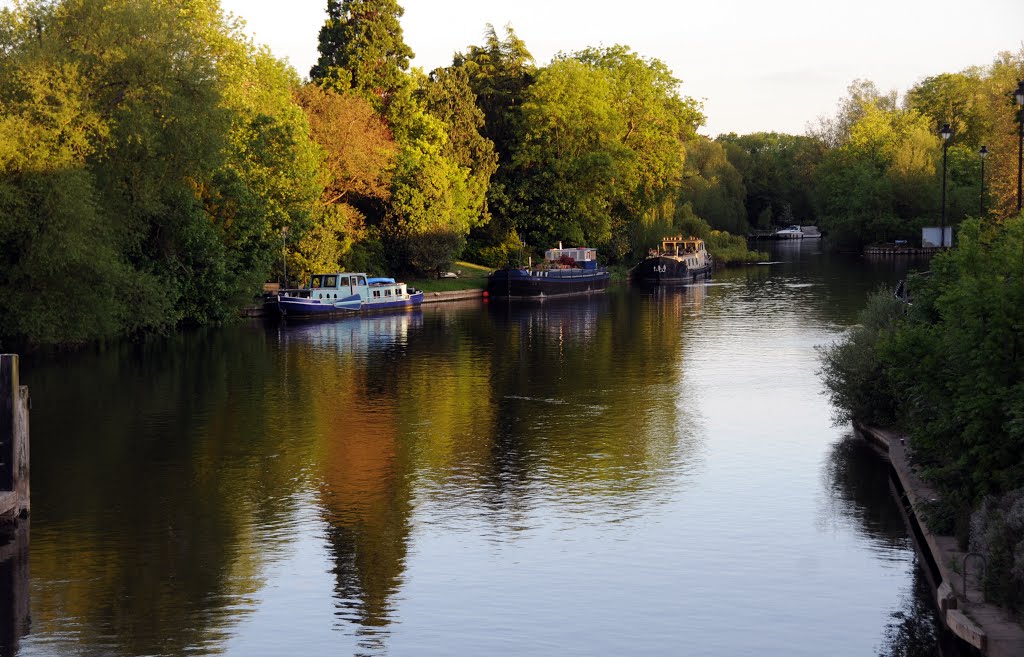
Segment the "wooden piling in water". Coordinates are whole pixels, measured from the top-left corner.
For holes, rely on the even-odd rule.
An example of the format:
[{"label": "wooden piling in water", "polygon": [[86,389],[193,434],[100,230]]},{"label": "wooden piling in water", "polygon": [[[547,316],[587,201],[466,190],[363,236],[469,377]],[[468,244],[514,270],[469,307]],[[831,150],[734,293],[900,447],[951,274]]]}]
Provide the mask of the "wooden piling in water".
[{"label": "wooden piling in water", "polygon": [[27,387],[19,385],[19,357],[15,354],[0,354],[0,521],[12,522],[28,516],[30,510],[29,447],[29,395]]},{"label": "wooden piling in water", "polygon": [[29,591],[29,523],[27,519],[30,507],[29,468],[29,395],[27,387],[20,385],[18,356],[13,354],[0,354],[0,657],[17,655],[20,640],[30,631]]}]

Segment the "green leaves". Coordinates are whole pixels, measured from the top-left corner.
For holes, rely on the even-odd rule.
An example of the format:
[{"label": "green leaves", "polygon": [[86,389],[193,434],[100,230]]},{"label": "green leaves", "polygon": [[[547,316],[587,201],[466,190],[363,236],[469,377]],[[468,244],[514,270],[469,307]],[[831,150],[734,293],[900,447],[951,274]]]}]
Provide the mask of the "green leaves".
[{"label": "green leaves", "polygon": [[844,341],[825,350],[822,374],[843,419],[851,417],[870,422],[890,423],[898,420],[913,436],[915,459],[948,500],[969,507],[989,494],[1001,494],[1024,486],[1024,408],[1022,394],[1024,387],[1024,214],[998,224],[967,220],[961,225],[958,248],[933,258],[930,274],[912,277],[908,282],[912,305],[899,304],[887,290],[872,298],[861,320]]},{"label": "green leaves", "polygon": [[0,14],[0,174],[0,202],[5,208],[0,247],[7,259],[1,284],[7,304],[0,334],[39,343],[79,343],[142,330],[161,330],[179,323],[206,323],[225,319],[257,293],[278,255],[282,227],[306,230],[322,187],[318,169],[321,160],[302,112],[290,99],[295,73],[237,33],[238,25],[225,19],[216,0],[91,2],[84,0],[29,2]]},{"label": "green leaves", "polygon": [[399,19],[405,11],[394,0],[328,0],[327,6],[328,18],[321,30],[319,46],[320,59],[310,72],[310,79],[342,93],[352,89],[374,104],[377,109],[383,110],[406,82],[405,75],[414,52],[404,43]]}]

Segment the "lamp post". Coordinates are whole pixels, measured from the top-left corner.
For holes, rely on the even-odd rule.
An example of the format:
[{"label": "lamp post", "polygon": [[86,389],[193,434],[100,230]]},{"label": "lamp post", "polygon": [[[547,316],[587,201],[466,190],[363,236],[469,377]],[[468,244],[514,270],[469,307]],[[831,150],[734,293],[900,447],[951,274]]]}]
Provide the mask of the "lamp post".
[{"label": "lamp post", "polygon": [[286,247],[288,231],[288,227],[284,226],[281,231],[282,235],[282,258],[284,278],[284,285],[287,290],[288,287],[287,268],[286,251]]},{"label": "lamp post", "polygon": [[980,217],[984,217],[985,211],[985,160],[988,154],[988,150],[986,146],[982,145],[979,152],[981,163],[981,180],[980,203]]},{"label": "lamp post", "polygon": [[952,135],[952,130],[949,123],[944,123],[940,130],[940,134],[943,140],[943,161],[942,184],[942,197],[940,239],[940,247],[945,247],[946,207],[946,186],[947,154],[949,141]]},{"label": "lamp post", "polygon": [[1018,126],[1019,137],[1018,160],[1018,178],[1017,201],[1017,212],[1020,213],[1022,208],[1022,169],[1024,169],[1024,81],[1019,81],[1018,86],[1014,94],[1016,102],[1018,106]]}]

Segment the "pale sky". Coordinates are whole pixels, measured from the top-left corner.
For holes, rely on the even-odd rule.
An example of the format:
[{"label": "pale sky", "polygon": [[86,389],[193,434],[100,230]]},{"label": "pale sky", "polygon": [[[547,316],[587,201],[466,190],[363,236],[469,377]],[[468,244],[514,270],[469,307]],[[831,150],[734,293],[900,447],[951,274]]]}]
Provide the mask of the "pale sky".
[{"label": "pale sky", "polygon": [[[510,22],[540,65],[547,64],[555,53],[599,45],[626,44],[643,56],[660,58],[682,81],[681,92],[703,101],[707,122],[701,133],[774,131],[802,134],[808,123],[823,115],[831,115],[850,82],[857,78],[873,80],[883,91],[895,89],[901,93],[923,77],[991,63],[999,51],[1019,51],[1024,45],[1024,0],[867,0],[839,3],[828,0],[711,0],[702,2],[661,0],[517,0],[498,3],[486,0],[398,0],[406,11],[402,21],[405,41],[417,55],[412,64],[427,70],[450,64],[453,53],[480,42],[487,22],[499,28]],[[290,62],[304,78],[317,58],[317,35],[326,15],[326,0],[221,0],[224,9],[243,18],[255,40]],[[10,6],[10,0],[0,0],[0,6]]]},{"label": "pale sky", "polygon": [[[991,63],[1000,50],[1018,51],[1024,44],[1024,0],[864,0],[839,3],[826,0],[676,0],[629,0],[614,2],[587,0],[398,0],[405,10],[402,22],[405,40],[417,55],[413,64],[428,70],[450,64],[453,52],[481,42],[486,22],[500,28],[510,22],[540,65],[548,62],[555,53],[599,45],[626,44],[643,56],[661,58],[682,81],[682,93],[703,100],[707,123],[702,133],[773,131],[803,134],[807,124],[822,115],[831,115],[850,82],[859,77],[874,81],[882,90],[897,89],[901,93],[923,77]],[[318,30],[326,15],[326,0],[222,0],[222,7],[244,18],[258,42],[265,43],[278,55],[287,57],[303,77],[315,61]]]}]

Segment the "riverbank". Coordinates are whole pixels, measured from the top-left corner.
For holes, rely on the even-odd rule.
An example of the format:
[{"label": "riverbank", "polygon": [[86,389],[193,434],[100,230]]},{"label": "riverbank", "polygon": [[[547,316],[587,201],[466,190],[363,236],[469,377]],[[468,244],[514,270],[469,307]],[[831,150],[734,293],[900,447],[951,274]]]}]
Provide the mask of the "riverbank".
[{"label": "riverbank", "polygon": [[916,247],[904,245],[886,244],[877,244],[864,247],[863,254],[870,256],[915,256],[932,255],[949,249],[940,247]]},{"label": "riverbank", "polygon": [[918,520],[922,515],[923,505],[937,497],[935,490],[918,477],[908,458],[909,446],[906,437],[892,431],[855,423],[855,428],[887,457],[903,490],[903,503],[910,520],[916,524],[923,542],[919,542],[920,549],[927,552],[936,576],[936,599],[942,620],[951,632],[990,657],[1021,657],[1024,653],[1024,628],[1003,609],[984,602],[984,593],[980,584],[979,559],[959,549],[955,537],[933,534],[926,525]]},{"label": "riverbank", "polygon": [[458,290],[452,291],[424,292],[423,304],[468,300],[483,299],[484,288],[473,288],[471,289]]}]

